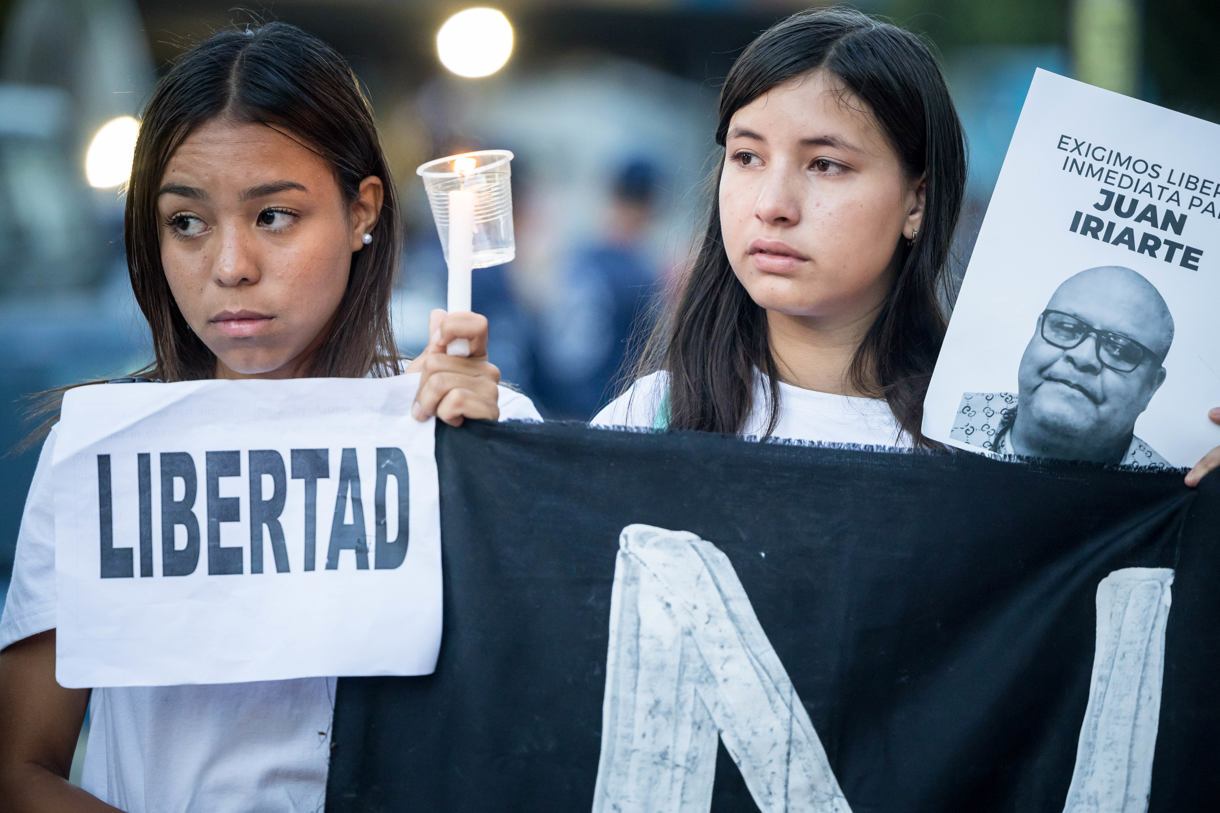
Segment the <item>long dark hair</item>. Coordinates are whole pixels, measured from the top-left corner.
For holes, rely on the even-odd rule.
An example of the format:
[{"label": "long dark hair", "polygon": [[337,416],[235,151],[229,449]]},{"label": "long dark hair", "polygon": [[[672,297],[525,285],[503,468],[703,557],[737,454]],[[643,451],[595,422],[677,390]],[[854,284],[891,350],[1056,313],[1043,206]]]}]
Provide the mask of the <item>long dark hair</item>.
[{"label": "long dark hair", "polygon": [[[965,146],[960,122],[941,74],[927,46],[914,34],[846,7],[800,12],[778,23],[756,38],[736,60],[721,90],[716,141],[723,149],[729,122],[736,111],[786,81],[822,68],[837,77],[850,92],[867,104],[910,178],[926,177],[926,196],[922,225],[912,245],[900,239],[900,265],[893,286],[852,360],[848,376],[857,389],[885,398],[898,423],[920,447],[935,445],[921,434],[922,403],[948,321],[940,299],[947,290],[947,259],[966,181]],[[752,410],[755,369],[767,375],[770,385],[769,435],[778,421],[779,400],[778,369],[768,344],[765,311],[752,301],[732,271],[723,245],[718,204],[715,191],[700,249],[679,288],[677,304],[670,318],[657,326],[636,367],[637,375],[661,368],[669,372],[668,425],[672,428],[734,433],[741,432]]]},{"label": "long dark hair", "polygon": [[[372,175],[382,180],[383,199],[371,244],[354,253],[347,287],[326,335],[305,375],[313,377],[393,376],[401,367],[390,319],[390,299],[401,247],[397,194],[378,138],[371,107],[347,61],[327,43],[290,24],[274,22],[257,28],[219,32],[185,52],[158,84],[143,113],[126,198],[124,231],[128,269],[133,292],[150,328],[156,360],[131,375],[169,382],[213,378],[217,358],[189,328],[170,292],[161,261],[156,199],[166,165],[179,145],[200,126],[224,116],[239,122],[267,124],[289,135],[330,163],[345,201],[356,200],[361,180]],[[56,419],[64,392],[79,383],[32,395],[28,416],[43,421],[13,449],[22,452],[44,437]]]},{"label": "long dark hair", "polygon": [[215,374],[216,357],[188,327],[172,296],[161,264],[156,198],[167,163],[184,139],[205,123],[221,118],[268,125],[289,135],[324,159],[332,168],[345,201],[355,201],[362,179],[373,175],[381,179],[384,195],[372,242],[353,255],[349,282],[332,323],[306,376],[357,377],[394,374],[399,366],[391,325],[389,303],[400,250],[400,222],[394,184],[381,147],[370,106],[346,60],[328,44],[294,26],[278,22],[251,29],[218,32],[183,54],[158,84],[143,114],[127,193],[124,228],[129,274],[135,297],[151,329],[155,362],[140,373],[166,382],[208,378]]}]

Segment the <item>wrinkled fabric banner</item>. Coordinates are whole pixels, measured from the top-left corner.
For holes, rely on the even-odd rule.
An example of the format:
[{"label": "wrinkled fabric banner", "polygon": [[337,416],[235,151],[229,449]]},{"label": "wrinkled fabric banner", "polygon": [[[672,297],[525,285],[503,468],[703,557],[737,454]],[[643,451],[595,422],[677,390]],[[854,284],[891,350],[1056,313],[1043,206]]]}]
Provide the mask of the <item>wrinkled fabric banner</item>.
[{"label": "wrinkled fabric banner", "polygon": [[1138,472],[1067,463],[1018,464],[963,453],[913,454],[752,442],[703,434],[615,432],[570,424],[469,424],[458,429],[437,425],[443,539],[444,625],[439,664],[431,677],[341,679],[337,692],[327,810],[482,810],[1157,811],[1206,810],[1220,795],[1213,757],[1220,752],[1220,591],[1215,589],[1220,542],[1220,478],[1187,490],[1178,472]]}]

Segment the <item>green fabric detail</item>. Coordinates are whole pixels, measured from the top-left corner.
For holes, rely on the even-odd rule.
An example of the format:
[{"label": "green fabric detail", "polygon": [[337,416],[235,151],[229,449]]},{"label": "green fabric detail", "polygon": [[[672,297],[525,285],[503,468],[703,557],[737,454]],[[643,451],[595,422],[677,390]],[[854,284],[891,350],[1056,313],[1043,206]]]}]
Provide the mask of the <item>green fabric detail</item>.
[{"label": "green fabric detail", "polygon": [[669,392],[668,387],[663,396],[659,407],[653,422],[653,428],[663,430],[669,428],[671,417]]}]

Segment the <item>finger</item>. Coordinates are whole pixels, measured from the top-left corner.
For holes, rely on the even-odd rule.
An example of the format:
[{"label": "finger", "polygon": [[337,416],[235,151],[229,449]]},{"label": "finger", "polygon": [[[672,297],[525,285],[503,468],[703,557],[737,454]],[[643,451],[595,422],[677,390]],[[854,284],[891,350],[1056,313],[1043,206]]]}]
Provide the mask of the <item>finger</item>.
[{"label": "finger", "polygon": [[1210,451],[1189,471],[1185,477],[1185,484],[1189,487],[1193,487],[1197,486],[1204,476],[1215,469],[1220,465],[1220,447],[1216,447]]},{"label": "finger", "polygon": [[486,379],[475,379],[444,374],[435,378],[435,385],[421,392],[418,401],[419,410],[453,425],[460,425],[464,418],[496,420],[499,416],[498,397],[498,388],[489,385]]},{"label": "finger", "polygon": [[483,378],[473,378],[456,374],[445,373],[433,377],[421,388],[416,401],[422,413],[428,416],[439,415],[444,401],[452,393],[462,393],[457,399],[449,404],[450,411],[469,404],[478,414],[471,413],[470,417],[486,417],[487,407],[475,407],[476,400],[495,405],[498,401],[498,388],[488,380]]},{"label": "finger", "polygon": [[[1203,477],[1211,471],[1220,466],[1220,447],[1216,447],[1206,454],[1187,474],[1185,478],[1186,485],[1190,487],[1196,487]],[[1209,420],[1220,425],[1220,407],[1214,407],[1208,411]]]},{"label": "finger", "polygon": [[453,389],[448,392],[441,401],[436,412],[437,418],[452,426],[460,426],[465,419],[499,420],[498,400],[494,398],[489,399],[484,395],[463,389]]},{"label": "finger", "polygon": [[437,348],[436,343],[440,335],[440,326],[446,313],[443,309],[434,309],[430,311],[427,341],[425,346],[418,355],[408,361],[404,372],[415,373],[423,371],[423,359],[431,353],[444,352],[444,348]]},{"label": "finger", "polygon": [[428,339],[428,347],[436,350],[435,346],[440,336],[440,329],[446,315],[446,311],[442,309],[437,308],[431,310],[429,316]]},{"label": "finger", "polygon": [[487,356],[489,326],[486,317],[481,314],[470,312],[459,312],[450,314],[444,314],[438,327],[439,335],[436,339],[438,346],[447,348],[449,344],[459,339],[465,339],[469,344],[469,357],[474,358]]},{"label": "finger", "polygon": [[418,358],[418,368],[421,373],[421,388],[427,386],[434,377],[449,376],[464,376],[472,379],[483,379],[489,388],[494,388],[499,383],[501,378],[499,368],[485,358],[462,358],[450,356],[440,353],[433,352]]},{"label": "finger", "polygon": [[[456,409],[467,403],[466,398],[474,397],[495,405],[498,400],[498,384],[500,376],[498,368],[488,362],[432,353],[419,359],[422,372],[419,388],[411,411],[417,419],[422,420],[437,414],[443,400],[451,391],[464,391],[470,394],[457,401],[450,409]],[[480,408],[469,417],[484,417],[488,409]]]}]

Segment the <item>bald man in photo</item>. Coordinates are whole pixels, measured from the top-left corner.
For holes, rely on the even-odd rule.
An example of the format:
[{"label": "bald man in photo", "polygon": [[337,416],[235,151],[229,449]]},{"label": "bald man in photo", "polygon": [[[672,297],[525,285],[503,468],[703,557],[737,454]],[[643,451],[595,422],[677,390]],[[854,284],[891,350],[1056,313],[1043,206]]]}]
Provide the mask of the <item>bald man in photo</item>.
[{"label": "bald man in photo", "polygon": [[1018,368],[1018,393],[965,393],[949,436],[1000,454],[1165,467],[1170,464],[1134,434],[1134,425],[1167,375],[1163,363],[1174,337],[1174,323],[1168,307],[1155,286],[1135,271],[1118,265],[1086,269],[1068,278],[1056,290],[1039,317]]}]

